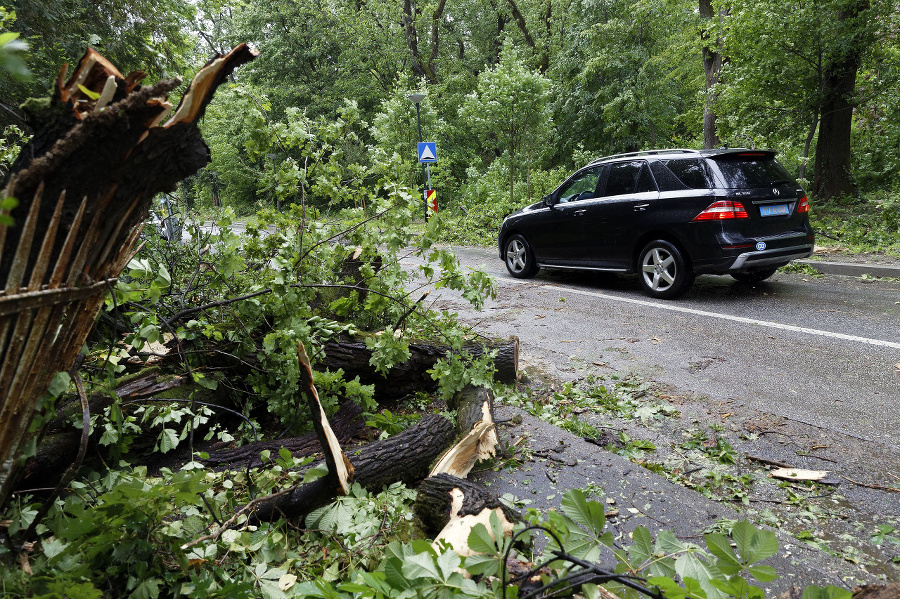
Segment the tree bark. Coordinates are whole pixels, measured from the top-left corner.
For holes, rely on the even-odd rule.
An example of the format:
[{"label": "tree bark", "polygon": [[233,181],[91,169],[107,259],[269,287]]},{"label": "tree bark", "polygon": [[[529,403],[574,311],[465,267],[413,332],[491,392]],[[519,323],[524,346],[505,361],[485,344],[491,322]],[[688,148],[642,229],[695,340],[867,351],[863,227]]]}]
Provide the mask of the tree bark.
[{"label": "tree bark", "polygon": [[[500,502],[497,497],[480,484],[446,474],[438,474],[424,480],[418,489],[418,494],[412,509],[421,521],[426,532],[433,537],[444,529],[454,516],[476,515],[485,509],[501,509],[509,521],[514,522],[521,520],[520,516]],[[461,507],[455,514],[452,509],[453,489],[459,489],[463,496]]]},{"label": "tree bark", "polygon": [[[376,372],[369,362],[372,354],[363,341],[344,339],[324,344],[324,357],[320,359],[317,368],[334,370],[343,369],[346,378],[351,379],[358,375],[362,384],[371,384],[375,386],[375,398],[381,400],[396,399],[418,391],[434,390],[437,384],[426,371],[434,367],[438,360],[449,355],[452,351],[449,347],[438,343],[416,342],[410,344],[410,358],[405,362],[391,367],[386,376]],[[508,384],[515,382],[518,376],[518,338],[512,337],[506,340],[488,342],[484,345],[471,344],[464,347],[462,352],[476,358],[486,351],[498,351],[494,364],[496,369],[495,380]]]},{"label": "tree bark", "polygon": [[[237,448],[220,450],[209,453],[209,458],[201,460],[205,465],[216,470],[231,469],[245,467],[256,468],[264,466],[259,454],[266,449],[274,454],[282,448],[289,450],[293,457],[306,457],[321,452],[322,448],[316,433],[312,432],[305,435],[278,440],[250,443]],[[339,410],[329,421],[333,431],[342,444],[349,442],[353,437],[361,433],[365,427],[362,408],[353,402],[345,401],[340,406]],[[190,456],[180,456],[183,461]]]},{"label": "tree bark", "polygon": [[[703,43],[702,53],[705,73],[706,93],[704,108],[703,128],[704,134],[704,148],[709,149],[718,147],[722,144],[717,131],[717,115],[713,107],[715,99],[714,90],[719,81],[719,76],[723,63],[723,57],[722,53],[723,39],[717,36],[713,47],[710,43],[708,30],[704,29],[701,33],[701,39]],[[724,7],[716,14],[711,0],[699,0],[699,11],[702,18],[708,21],[718,18],[720,22],[727,12]]]},{"label": "tree bark", "polygon": [[[414,426],[393,437],[348,450],[348,457],[355,470],[355,482],[372,491],[378,491],[385,485],[400,482],[414,484],[426,476],[431,462],[453,441],[455,434],[453,423],[443,416],[431,414],[424,417]],[[301,517],[333,500],[335,496],[335,489],[328,484],[327,476],[310,483],[298,486],[290,492],[263,502],[256,506],[254,518],[258,521],[271,521],[283,517]]]},{"label": "tree bark", "polygon": [[[859,67],[864,42],[856,37],[850,40],[844,53],[827,66],[823,77],[822,88],[824,93],[814,169],[813,193],[817,198],[824,199],[853,194],[855,189],[851,175],[851,131],[857,71]],[[869,0],[853,1],[838,17],[838,21],[848,21],[856,18],[869,7]]]}]

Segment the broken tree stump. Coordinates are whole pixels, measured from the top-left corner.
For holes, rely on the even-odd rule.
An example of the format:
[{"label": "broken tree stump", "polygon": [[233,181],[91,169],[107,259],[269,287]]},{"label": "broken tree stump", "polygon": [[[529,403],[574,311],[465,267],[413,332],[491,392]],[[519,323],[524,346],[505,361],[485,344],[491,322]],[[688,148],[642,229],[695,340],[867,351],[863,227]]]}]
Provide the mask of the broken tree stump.
[{"label": "broken tree stump", "polygon": [[468,385],[454,396],[450,403],[450,407],[457,410],[457,431],[462,438],[440,458],[431,471],[430,476],[445,473],[461,478],[465,478],[477,462],[493,457],[499,444],[493,418],[493,395],[490,389]]},{"label": "broken tree stump", "polygon": [[[324,356],[319,358],[316,366],[319,370],[328,369],[335,371],[339,368],[343,370],[347,380],[359,376],[362,384],[375,386],[375,396],[380,400],[398,399],[415,392],[433,390],[438,385],[427,372],[441,359],[449,355],[453,350],[443,344],[427,342],[412,342],[409,347],[410,357],[407,361],[396,365],[385,375],[378,373],[370,363],[371,353],[364,341],[344,338],[324,344]],[[463,347],[462,352],[477,358],[485,352],[498,351],[494,361],[496,381],[512,385],[518,378],[519,339],[513,336],[504,340],[486,342],[484,345],[472,343]]]},{"label": "broken tree stump", "polygon": [[503,504],[497,497],[480,484],[447,474],[439,474],[426,479],[419,485],[417,498],[413,506],[413,510],[429,534],[436,535],[441,532],[454,517],[480,514],[485,509],[492,510],[499,509],[510,523],[520,521],[520,516]]},{"label": "broken tree stump", "polygon": [[103,295],[112,288],[129,258],[155,193],[170,189],[209,162],[209,152],[196,125],[216,89],[235,68],[257,57],[257,52],[242,44],[224,56],[216,56],[196,75],[171,119],[160,125],[171,108],[166,96],[182,82],[176,78],[142,89],[138,84],[146,75],[138,71],[125,76],[92,48],[87,51],[70,78],[66,81],[67,64],[61,71],[48,109],[37,118],[35,135],[20,153],[11,170],[10,181],[0,198],[15,197],[20,204],[6,215],[15,220],[15,226],[0,224],[0,507],[4,506],[21,471],[18,459],[27,440],[37,404],[56,372],[70,370],[103,304]]}]

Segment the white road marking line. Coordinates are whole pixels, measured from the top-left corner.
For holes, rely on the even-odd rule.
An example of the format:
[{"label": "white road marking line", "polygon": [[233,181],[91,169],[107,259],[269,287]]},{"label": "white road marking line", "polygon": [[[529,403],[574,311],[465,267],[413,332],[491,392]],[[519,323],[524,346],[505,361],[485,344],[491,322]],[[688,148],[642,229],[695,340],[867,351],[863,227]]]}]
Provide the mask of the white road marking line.
[{"label": "white road marking line", "polygon": [[662,309],[689,314],[716,318],[754,325],[850,341],[863,343],[875,346],[900,349],[900,343],[862,337],[779,323],[693,309],[675,305],[617,296],[575,289],[554,285],[545,285],[541,287],[582,295]]}]

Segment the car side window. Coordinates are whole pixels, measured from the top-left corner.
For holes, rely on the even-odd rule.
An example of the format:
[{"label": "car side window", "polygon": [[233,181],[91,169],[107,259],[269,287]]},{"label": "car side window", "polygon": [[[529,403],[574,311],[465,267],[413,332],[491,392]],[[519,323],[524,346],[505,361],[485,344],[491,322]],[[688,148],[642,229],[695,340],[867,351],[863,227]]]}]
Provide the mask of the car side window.
[{"label": "car side window", "polygon": [[647,164],[645,162],[641,169],[638,179],[635,191],[636,193],[655,192],[657,191],[657,187],[652,175]]},{"label": "car side window", "polygon": [[565,203],[587,199],[595,197],[597,185],[602,171],[602,167],[593,167],[578,173],[561,188],[559,194],[559,203]]},{"label": "car side window", "polygon": [[672,191],[688,189],[714,189],[715,184],[710,173],[702,159],[678,159],[676,160],[667,160],[656,162],[652,165],[653,173],[663,191]]},{"label": "car side window", "polygon": [[638,180],[642,170],[643,161],[633,161],[631,162],[625,162],[615,163],[609,166],[609,172],[603,196],[613,196],[634,193],[637,187]]}]

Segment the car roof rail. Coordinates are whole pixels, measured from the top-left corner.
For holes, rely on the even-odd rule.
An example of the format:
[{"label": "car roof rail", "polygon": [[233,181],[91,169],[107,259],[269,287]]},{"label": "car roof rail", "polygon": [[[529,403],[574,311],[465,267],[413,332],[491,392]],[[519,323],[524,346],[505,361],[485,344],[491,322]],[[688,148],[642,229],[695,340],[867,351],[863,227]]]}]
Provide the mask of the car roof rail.
[{"label": "car roof rail", "polygon": [[669,149],[649,150],[631,152],[607,156],[593,160],[591,164],[613,159],[653,155],[681,153],[690,154],[699,154],[701,150],[678,148],[673,148]]}]

